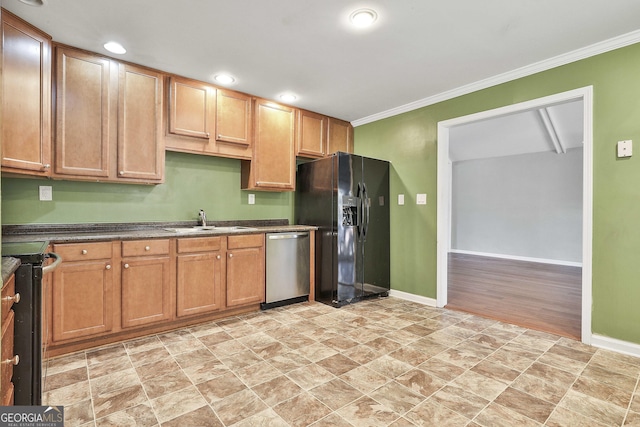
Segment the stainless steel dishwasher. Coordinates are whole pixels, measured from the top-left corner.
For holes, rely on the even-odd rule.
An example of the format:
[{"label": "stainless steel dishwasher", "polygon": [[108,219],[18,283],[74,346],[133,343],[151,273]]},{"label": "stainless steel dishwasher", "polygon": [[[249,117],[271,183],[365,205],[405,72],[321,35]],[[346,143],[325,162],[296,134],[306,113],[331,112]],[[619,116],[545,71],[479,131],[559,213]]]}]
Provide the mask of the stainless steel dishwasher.
[{"label": "stainless steel dishwasher", "polygon": [[265,303],[260,304],[262,309],[266,309],[308,300],[310,289],[310,241],[309,232],[279,232],[266,234],[266,296]]}]

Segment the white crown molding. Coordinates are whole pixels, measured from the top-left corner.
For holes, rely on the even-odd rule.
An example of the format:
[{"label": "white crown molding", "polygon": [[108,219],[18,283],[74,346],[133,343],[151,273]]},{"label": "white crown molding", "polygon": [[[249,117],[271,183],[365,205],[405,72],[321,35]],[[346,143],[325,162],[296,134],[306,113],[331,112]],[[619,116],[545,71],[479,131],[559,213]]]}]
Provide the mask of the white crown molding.
[{"label": "white crown molding", "polygon": [[574,62],[624,47],[640,42],[640,29],[632,32],[616,37],[579,49],[498,75],[432,96],[352,121],[352,125],[355,127],[387,118],[441,102],[504,83]]}]

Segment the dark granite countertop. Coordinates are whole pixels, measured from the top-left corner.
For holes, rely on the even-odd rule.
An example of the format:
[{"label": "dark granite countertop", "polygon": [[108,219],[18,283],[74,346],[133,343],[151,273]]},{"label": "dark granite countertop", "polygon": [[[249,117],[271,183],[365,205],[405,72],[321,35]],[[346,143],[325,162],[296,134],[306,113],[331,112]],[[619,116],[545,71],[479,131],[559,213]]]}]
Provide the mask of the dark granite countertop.
[{"label": "dark granite countertop", "polygon": [[[8,225],[2,226],[2,242],[22,242],[38,240],[48,240],[53,243],[151,239],[183,237],[248,234],[276,232],[307,231],[316,230],[316,226],[298,225],[289,225],[287,220],[245,220],[208,222],[208,229],[190,230],[186,232],[179,232],[166,230],[173,228],[189,229],[197,226],[196,221],[166,222],[113,223],[77,224],[38,224]],[[228,227],[240,227],[232,230]]]},{"label": "dark granite countertop", "polygon": [[5,284],[12,274],[17,270],[21,263],[19,259],[10,257],[2,257],[2,265],[1,270],[2,278],[2,282]]}]

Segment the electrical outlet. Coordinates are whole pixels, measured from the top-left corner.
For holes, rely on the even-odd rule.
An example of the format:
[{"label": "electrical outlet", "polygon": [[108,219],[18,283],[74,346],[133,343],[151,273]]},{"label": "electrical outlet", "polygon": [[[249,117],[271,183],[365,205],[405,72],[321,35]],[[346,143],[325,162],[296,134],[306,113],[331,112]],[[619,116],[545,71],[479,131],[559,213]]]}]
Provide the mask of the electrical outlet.
[{"label": "electrical outlet", "polygon": [[255,194],[248,194],[248,204],[250,205],[254,205],[255,203]]},{"label": "electrical outlet", "polygon": [[426,205],[427,203],[427,194],[419,193],[417,196],[416,201],[417,205]]},{"label": "electrical outlet", "polygon": [[632,155],[632,140],[624,140],[622,141],[618,141],[617,144],[617,157],[622,158],[627,157],[631,157]]},{"label": "electrical outlet", "polygon": [[39,200],[42,201],[52,201],[52,187],[50,186],[39,186]]},{"label": "electrical outlet", "polygon": [[398,194],[398,205],[404,205],[405,203],[404,194]]}]

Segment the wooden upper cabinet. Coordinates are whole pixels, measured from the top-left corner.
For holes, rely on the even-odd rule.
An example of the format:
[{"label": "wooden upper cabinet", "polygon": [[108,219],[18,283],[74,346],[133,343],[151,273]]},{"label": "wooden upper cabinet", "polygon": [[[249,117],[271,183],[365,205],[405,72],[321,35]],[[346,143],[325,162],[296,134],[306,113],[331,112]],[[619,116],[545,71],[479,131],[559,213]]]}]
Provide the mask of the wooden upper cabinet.
[{"label": "wooden upper cabinet", "polygon": [[162,106],[164,78],[162,73],[127,64],[119,64],[118,123],[117,168],[118,178],[151,182],[162,182],[164,175],[164,147],[161,136],[162,130]]},{"label": "wooden upper cabinet", "polygon": [[1,19],[1,41],[0,45],[2,60],[2,111],[0,115],[2,119],[0,126],[2,134],[2,171],[41,176],[50,176],[51,170],[51,37],[3,9]]},{"label": "wooden upper cabinet", "polygon": [[110,119],[113,113],[109,110],[116,106],[111,102],[114,95],[112,87],[112,67],[109,59],[71,48],[56,47],[56,129],[55,152],[55,174],[70,176],[93,177],[99,179],[108,177],[110,170],[111,132]]},{"label": "wooden upper cabinet", "polygon": [[296,155],[303,157],[310,157],[319,158],[324,156],[326,151],[326,137],[328,117],[315,113],[304,110],[297,110],[297,126],[296,149]]},{"label": "wooden upper cabinet", "polygon": [[237,157],[250,159],[252,155],[252,98],[248,95],[224,89],[218,89],[217,97],[216,120],[216,141],[218,144],[218,150],[222,153],[230,152],[235,153]]},{"label": "wooden upper cabinet", "polygon": [[252,162],[242,162],[242,189],[249,189],[279,191],[295,190],[295,109],[263,99],[257,99],[255,103],[254,155]]},{"label": "wooden upper cabinet", "polygon": [[168,132],[171,134],[197,138],[208,141],[214,131],[215,121],[215,102],[216,93],[215,88],[204,83],[176,76],[170,77],[169,112],[169,127]]},{"label": "wooden upper cabinet", "polygon": [[353,128],[349,122],[344,121],[332,118],[328,118],[327,143],[327,150],[326,154],[329,155],[339,151],[351,153],[353,152]]},{"label": "wooden upper cabinet", "polygon": [[69,179],[149,183],[161,183],[164,176],[164,148],[162,136],[162,111],[164,78],[162,73],[136,66],[122,63],[91,53],[68,47],[58,46],[56,50],[56,128],[54,177]]}]

